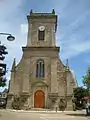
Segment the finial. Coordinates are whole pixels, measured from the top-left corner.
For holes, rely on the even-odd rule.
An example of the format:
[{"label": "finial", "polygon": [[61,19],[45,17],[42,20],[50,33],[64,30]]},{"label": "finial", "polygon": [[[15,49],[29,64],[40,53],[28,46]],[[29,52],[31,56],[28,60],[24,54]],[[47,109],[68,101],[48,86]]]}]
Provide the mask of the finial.
[{"label": "finial", "polygon": [[16,59],[14,58],[12,66],[12,71],[15,71],[16,61]]},{"label": "finial", "polygon": [[30,14],[34,13],[33,12],[33,10],[31,8]]},{"label": "finial", "polygon": [[66,69],[69,70],[69,63],[67,58],[66,61]]},{"label": "finial", "polygon": [[52,14],[55,14],[55,10],[53,8],[52,10]]}]

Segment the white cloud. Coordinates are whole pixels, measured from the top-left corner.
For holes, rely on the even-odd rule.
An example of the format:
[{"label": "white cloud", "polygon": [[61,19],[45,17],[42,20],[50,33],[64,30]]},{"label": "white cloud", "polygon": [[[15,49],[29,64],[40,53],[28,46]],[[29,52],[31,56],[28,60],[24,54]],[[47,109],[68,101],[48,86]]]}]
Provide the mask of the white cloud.
[{"label": "white cloud", "polygon": [[21,28],[21,32],[22,34],[26,34],[28,31],[28,24],[21,24],[20,27]]},{"label": "white cloud", "polygon": [[61,45],[61,53],[60,54],[63,60],[64,59],[74,57],[82,53],[84,53],[90,51],[90,41],[76,41],[72,39],[72,42],[70,41],[63,42]]},{"label": "white cloud", "polygon": [[[90,24],[87,24],[87,19],[89,19],[88,16],[90,14],[90,10],[87,10],[81,14],[77,17],[76,17],[74,21],[73,21],[69,24],[66,26],[65,25],[63,29],[62,25],[60,29],[60,26],[58,28],[61,30],[58,32],[57,30],[57,35],[56,40],[57,38],[57,42],[56,42],[58,46],[60,46],[61,51],[60,54],[61,58],[64,59],[71,58],[76,56],[80,54],[85,52],[90,51],[90,37],[89,39],[90,33],[88,33],[88,26],[86,26]],[[80,31],[83,30],[85,31]],[[65,19],[67,19],[66,17]]]},{"label": "white cloud", "polygon": [[90,41],[86,41],[84,42],[78,42],[70,46],[72,50],[73,50],[79,53],[84,52],[88,52],[86,51],[90,50]]}]

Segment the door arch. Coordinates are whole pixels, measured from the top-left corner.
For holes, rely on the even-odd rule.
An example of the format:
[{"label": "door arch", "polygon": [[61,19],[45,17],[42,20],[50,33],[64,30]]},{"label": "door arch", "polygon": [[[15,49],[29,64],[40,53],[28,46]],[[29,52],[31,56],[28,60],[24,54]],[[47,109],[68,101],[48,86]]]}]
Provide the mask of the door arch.
[{"label": "door arch", "polygon": [[35,92],[34,97],[34,107],[37,108],[44,108],[45,104],[45,93],[41,90],[39,90]]}]

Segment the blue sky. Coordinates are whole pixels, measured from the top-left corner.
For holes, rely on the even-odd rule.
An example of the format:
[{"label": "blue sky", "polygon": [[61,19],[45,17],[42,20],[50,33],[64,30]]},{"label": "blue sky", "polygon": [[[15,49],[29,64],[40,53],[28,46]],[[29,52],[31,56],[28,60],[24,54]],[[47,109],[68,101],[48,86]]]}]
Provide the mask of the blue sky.
[{"label": "blue sky", "polygon": [[[34,12],[51,12],[53,8],[55,9],[56,13],[58,16],[58,27],[56,37],[56,42],[59,47],[60,45],[60,58],[66,65],[66,59],[68,58],[69,60],[70,68],[73,69],[76,75],[76,79],[77,79],[79,85],[82,86],[82,76],[86,74],[87,69],[90,65],[90,0],[32,0],[34,1],[30,0],[0,0],[0,32],[6,32],[11,33],[16,36],[16,40],[12,42],[9,42],[7,41],[5,36],[0,36],[0,41],[1,39],[2,43],[6,45],[9,53],[6,57],[5,61],[7,64],[8,71],[7,76],[8,80],[10,77],[10,72],[13,59],[16,58],[16,60],[17,64],[20,60],[22,55],[22,51],[21,47],[26,45],[27,41],[27,16],[32,8]],[[0,88],[1,91],[4,89]]]}]

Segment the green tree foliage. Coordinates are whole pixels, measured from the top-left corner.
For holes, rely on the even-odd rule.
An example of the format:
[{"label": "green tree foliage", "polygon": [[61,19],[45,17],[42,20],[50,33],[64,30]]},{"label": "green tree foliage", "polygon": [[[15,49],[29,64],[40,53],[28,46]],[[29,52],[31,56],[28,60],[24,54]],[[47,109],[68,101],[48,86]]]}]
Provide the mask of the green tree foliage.
[{"label": "green tree foliage", "polygon": [[90,67],[89,67],[85,76],[83,76],[83,81],[84,85],[88,88],[86,89],[90,89]]},{"label": "green tree foliage", "polygon": [[82,87],[78,87],[74,89],[74,97],[78,99],[82,99],[85,95],[86,97],[88,93],[87,91],[88,90]]},{"label": "green tree foliage", "polygon": [[87,89],[86,89],[82,87],[78,87],[74,89],[74,93],[75,103],[77,109],[81,109],[84,108],[84,102],[85,102],[83,98],[86,96],[87,96],[88,92]]},{"label": "green tree foliage", "polygon": [[6,77],[5,79],[6,71],[6,64],[3,62],[5,58],[5,55],[9,53],[5,50],[7,49],[6,46],[0,44],[0,87],[4,87],[6,84]]}]

